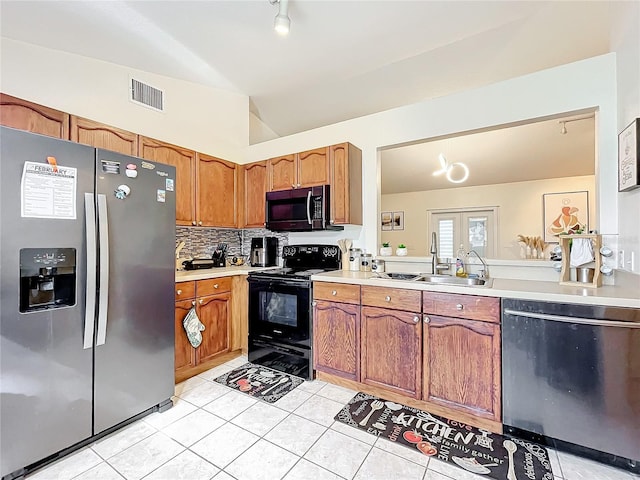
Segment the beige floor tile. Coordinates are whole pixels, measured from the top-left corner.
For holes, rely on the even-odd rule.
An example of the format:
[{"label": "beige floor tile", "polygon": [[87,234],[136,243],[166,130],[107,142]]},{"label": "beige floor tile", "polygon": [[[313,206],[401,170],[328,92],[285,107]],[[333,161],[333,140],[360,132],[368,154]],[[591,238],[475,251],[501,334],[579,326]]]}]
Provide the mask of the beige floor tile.
[{"label": "beige floor tile", "polygon": [[304,455],[308,450],[326,430],[326,427],[302,418],[296,415],[290,415],[272,429],[264,438],[267,440],[300,456]]},{"label": "beige floor tile", "polygon": [[257,402],[231,420],[232,423],[259,436],[263,436],[285,418],[289,413],[269,404],[261,402]]},{"label": "beige floor tile", "polygon": [[281,479],[293,466],[298,461],[299,457],[294,454],[271,443],[264,440],[259,440],[229,465],[224,470],[239,480],[272,480]]},{"label": "beige floor tile", "polygon": [[73,478],[81,474],[102,463],[103,460],[91,449],[85,448],[66,457],[40,470],[29,476],[29,480],[65,480]]},{"label": "beige floor tile", "polygon": [[408,479],[419,479],[424,476],[426,469],[425,467],[412,462],[378,448],[373,448],[369,453],[354,478],[356,480],[388,480],[393,478]]},{"label": "beige floor tile", "polygon": [[162,430],[165,434],[187,447],[195,443],[221,426],[226,423],[226,421],[202,409],[199,409],[194,412],[187,415],[169,425]]},{"label": "beige floor tile", "polygon": [[144,421],[157,429],[160,429],[165,427],[177,420],[191,413],[197,409],[196,406],[178,397],[173,398],[174,406],[168,410],[162,413],[156,412],[149,415],[143,418]]},{"label": "beige floor tile", "polygon": [[634,478],[628,472],[596,462],[562,452],[558,452],[558,456],[560,463],[564,480],[631,480]]},{"label": "beige floor tile", "polygon": [[140,420],[102,439],[94,444],[91,448],[103,458],[107,459],[157,432],[157,430],[143,420]]},{"label": "beige floor tile", "polygon": [[353,426],[348,425],[344,423],[338,421],[334,421],[330,428],[334,430],[361,441],[370,445],[374,445],[378,438],[376,435],[371,434],[366,431]]},{"label": "beige floor tile", "polygon": [[323,434],[323,435],[309,450],[304,456],[304,458],[330,471],[347,479],[351,479],[356,473],[372,447],[364,443],[330,429]]},{"label": "beige floor tile", "polygon": [[289,472],[284,478],[283,480],[341,480],[341,477],[302,458]]},{"label": "beige floor tile", "polygon": [[183,392],[179,397],[188,402],[197,406],[201,407],[222,396],[229,392],[228,388],[217,383],[204,381],[203,383]]},{"label": "beige floor tile", "polygon": [[345,406],[358,392],[344,387],[332,384],[327,384],[320,389],[316,394],[341,403]]},{"label": "beige floor tile", "polygon": [[227,423],[192,446],[191,450],[216,466],[223,469],[257,441],[259,437],[241,428],[230,423]]},{"label": "beige floor tile", "polygon": [[123,480],[123,477],[112,467],[106,462],[104,462],[99,464],[91,469],[76,477],[72,480]]},{"label": "beige floor tile", "polygon": [[228,393],[205,405],[201,408],[226,420],[230,420],[257,402],[258,401],[248,395],[230,390]]},{"label": "beige floor tile", "polygon": [[186,450],[158,468],[143,479],[146,480],[209,480],[220,471],[217,467],[190,451]]},{"label": "beige floor tile", "polygon": [[158,432],[153,435],[143,440],[114,456],[109,459],[109,464],[128,480],[137,480],[142,478],[180,453],[184,451],[184,447],[161,432]]},{"label": "beige floor tile", "polygon": [[335,415],[343,408],[344,404],[319,396],[312,396],[312,397],[295,410],[294,413],[302,417],[321,424],[328,427],[333,424]]},{"label": "beige floor tile", "polygon": [[301,405],[313,395],[299,388],[295,388],[277,401],[272,404],[273,405],[284,410],[291,412],[293,411]]}]

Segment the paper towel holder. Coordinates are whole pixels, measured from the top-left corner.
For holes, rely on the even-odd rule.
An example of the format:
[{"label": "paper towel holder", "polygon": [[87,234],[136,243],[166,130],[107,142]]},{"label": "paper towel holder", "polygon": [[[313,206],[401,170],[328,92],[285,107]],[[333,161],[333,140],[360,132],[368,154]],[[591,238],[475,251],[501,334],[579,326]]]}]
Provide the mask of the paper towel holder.
[{"label": "paper towel holder", "polygon": [[[602,236],[599,234],[574,234],[570,235],[559,235],[559,242],[562,249],[562,268],[560,274],[560,285],[565,285],[595,288],[602,286],[602,277],[601,273],[602,257],[600,250],[602,246]],[[592,240],[594,255],[594,261],[588,264],[578,267],[570,267],[570,249],[571,239],[584,238]],[[577,270],[583,268],[594,269],[593,279],[589,282],[580,282]],[[583,276],[582,280],[586,280]]]}]

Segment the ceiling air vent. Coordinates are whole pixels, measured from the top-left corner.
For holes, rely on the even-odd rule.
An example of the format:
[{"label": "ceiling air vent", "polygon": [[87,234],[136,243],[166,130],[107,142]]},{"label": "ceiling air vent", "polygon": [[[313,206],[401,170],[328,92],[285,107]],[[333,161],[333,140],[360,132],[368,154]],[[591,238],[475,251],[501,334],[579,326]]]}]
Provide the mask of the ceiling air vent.
[{"label": "ceiling air vent", "polygon": [[153,109],[159,111],[164,111],[164,92],[151,86],[141,82],[135,79],[131,79],[131,94],[130,98],[133,102]]}]

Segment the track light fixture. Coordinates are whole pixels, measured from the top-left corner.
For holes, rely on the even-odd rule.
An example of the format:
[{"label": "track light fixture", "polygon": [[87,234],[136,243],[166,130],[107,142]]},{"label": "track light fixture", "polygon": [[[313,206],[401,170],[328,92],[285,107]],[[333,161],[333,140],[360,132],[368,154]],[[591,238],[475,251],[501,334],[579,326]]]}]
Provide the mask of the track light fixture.
[{"label": "track light fixture", "polygon": [[594,118],[594,114],[587,114],[589,115],[579,117],[566,119],[562,120],[559,120],[558,123],[562,125],[560,132],[562,135],[566,135],[568,132],[566,126],[567,123]]},{"label": "track light fixture", "polygon": [[566,121],[561,121],[562,127],[560,133],[564,135],[565,134],[567,134],[566,123]]},{"label": "track light fixture", "polygon": [[275,18],[274,23],[274,28],[277,33],[284,36],[288,34],[290,29],[290,19],[288,15],[288,0],[268,0],[273,5],[277,4],[279,8],[278,13]]}]

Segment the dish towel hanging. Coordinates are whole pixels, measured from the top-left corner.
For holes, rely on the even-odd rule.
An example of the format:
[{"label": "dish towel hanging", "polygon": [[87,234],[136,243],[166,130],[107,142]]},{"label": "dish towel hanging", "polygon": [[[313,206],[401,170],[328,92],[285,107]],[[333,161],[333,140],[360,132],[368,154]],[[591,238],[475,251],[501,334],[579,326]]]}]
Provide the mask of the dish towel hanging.
[{"label": "dish towel hanging", "polygon": [[576,238],[572,240],[570,256],[570,267],[578,267],[594,260],[594,254],[592,242],[590,238]]},{"label": "dish towel hanging", "polygon": [[198,348],[202,341],[202,335],[200,332],[205,330],[205,326],[201,323],[196,313],[195,307],[192,307],[188,313],[183,320],[183,326],[186,332],[188,340],[194,348]]}]

